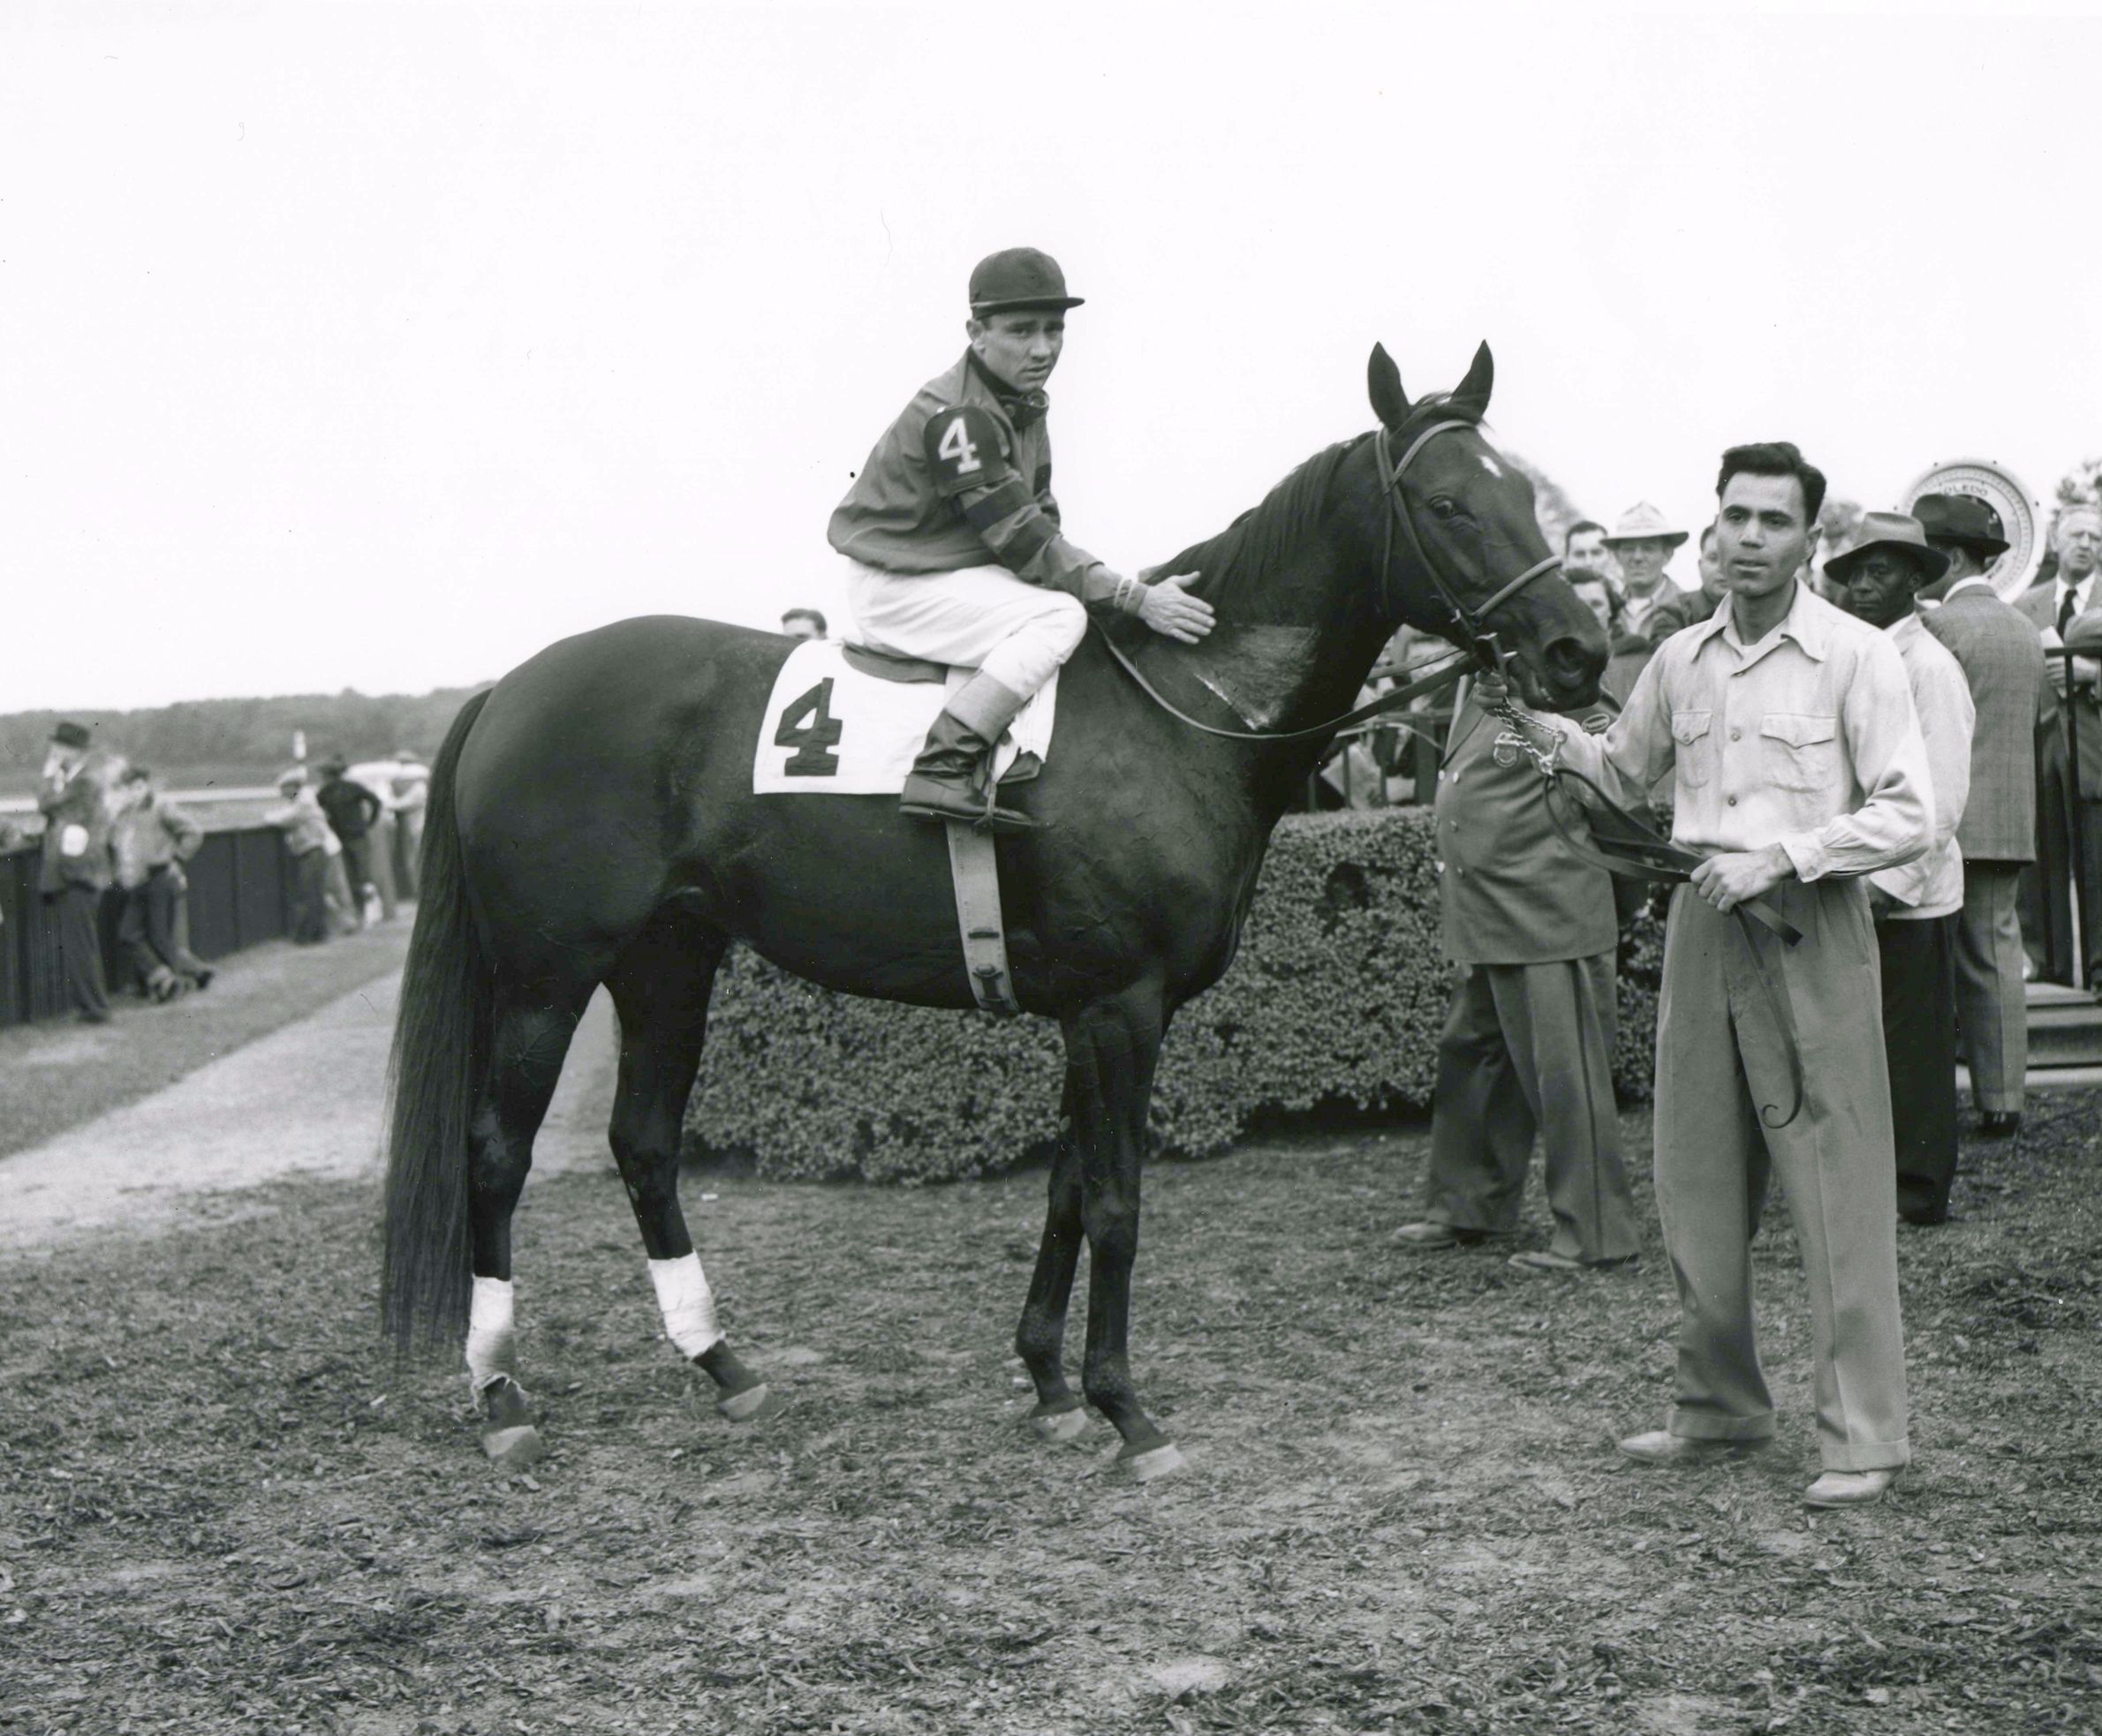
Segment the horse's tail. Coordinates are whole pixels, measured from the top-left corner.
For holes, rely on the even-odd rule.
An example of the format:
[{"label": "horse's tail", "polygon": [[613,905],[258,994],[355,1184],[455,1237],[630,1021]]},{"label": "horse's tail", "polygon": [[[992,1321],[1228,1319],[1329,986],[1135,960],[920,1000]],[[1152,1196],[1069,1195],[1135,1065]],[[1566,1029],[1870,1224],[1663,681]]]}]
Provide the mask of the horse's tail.
[{"label": "horse's tail", "polygon": [[465,1329],[472,1285],[468,1166],[470,1128],[484,1069],[494,987],[470,907],[456,818],[456,768],[467,737],[488,695],[486,690],[469,698],[450,727],[429,780],[415,923],[403,980],[387,1083],[390,1128],[385,1194],[382,1330],[404,1353],[417,1343],[456,1342]]}]

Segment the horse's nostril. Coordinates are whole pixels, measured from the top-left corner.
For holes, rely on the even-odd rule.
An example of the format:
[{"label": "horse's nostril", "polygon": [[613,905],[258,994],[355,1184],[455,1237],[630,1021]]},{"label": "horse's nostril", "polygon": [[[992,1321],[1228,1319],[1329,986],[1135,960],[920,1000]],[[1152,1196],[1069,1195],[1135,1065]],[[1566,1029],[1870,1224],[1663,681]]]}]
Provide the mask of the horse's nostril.
[{"label": "horse's nostril", "polygon": [[1545,657],[1549,670],[1559,681],[1570,684],[1594,676],[1604,668],[1607,659],[1600,647],[1592,646],[1575,636],[1565,635],[1555,639],[1546,647]]}]

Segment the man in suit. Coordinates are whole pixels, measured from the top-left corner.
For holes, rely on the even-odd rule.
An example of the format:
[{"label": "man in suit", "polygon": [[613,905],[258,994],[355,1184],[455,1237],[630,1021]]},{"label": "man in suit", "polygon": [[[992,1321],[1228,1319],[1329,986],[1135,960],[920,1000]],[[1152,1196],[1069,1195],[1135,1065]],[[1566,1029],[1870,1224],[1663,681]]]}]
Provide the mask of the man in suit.
[{"label": "man in suit", "polygon": [[2039,637],[2029,620],[2002,600],[1985,574],[2008,546],[1998,513],[1974,495],[1923,494],[1913,505],[1930,547],[1949,561],[1946,575],[1921,593],[1940,606],[1924,610],[1922,623],[1957,659],[1975,707],[1969,796],[1956,834],[1963,861],[1963,903],[1955,920],[1954,946],[1960,1038],[1984,1135],[2010,1135],[2021,1123],[2028,1052],[2023,940],[2017,906],[2018,878],[2035,855],[2037,736],[2039,721],[2053,714]]},{"label": "man in suit", "polygon": [[[2038,736],[2036,869],[2021,914],[2026,940],[2046,977],[2072,984],[2102,987],[2102,703],[2098,703],[2096,663],[2083,660],[2068,676],[2065,660],[2053,656],[2046,660],[2046,677],[2077,737],[2079,763],[2075,768],[2068,749],[2063,713]],[[2083,503],[2062,509],[2051,540],[2058,564],[2055,577],[2024,592],[2014,604],[2050,646],[2059,645],[2073,619],[2102,603],[2094,578],[2102,558],[2102,507]],[[2078,898],[2082,957],[2076,953],[2071,920],[2075,837],[2080,847]]]},{"label": "man in suit", "polygon": [[[1622,1162],[1610,1064],[1614,1038],[1617,923],[1612,877],[1573,855],[1549,817],[1539,770],[1510,728],[1486,708],[1481,688],[1459,706],[1434,804],[1445,950],[1460,970],[1440,1041],[1423,1218],[1395,1231],[1395,1241],[1423,1250],[1470,1245],[1515,1234],[1536,1130],[1543,1136],[1547,1198],[1555,1226],[1548,1248],[1516,1253],[1509,1264],[1521,1271],[1576,1273],[1628,1264],[1639,1250],[1638,1229]],[[1602,702],[1576,713],[1588,729],[1604,729],[1614,709]]]},{"label": "man in suit", "polygon": [[111,881],[110,821],[103,778],[90,763],[91,735],[84,726],[64,721],[55,726],[40,785],[39,805],[46,819],[38,887],[46,902],[56,906],[63,969],[69,996],[82,1023],[104,1024],[110,1018],[97,918],[102,895]]}]

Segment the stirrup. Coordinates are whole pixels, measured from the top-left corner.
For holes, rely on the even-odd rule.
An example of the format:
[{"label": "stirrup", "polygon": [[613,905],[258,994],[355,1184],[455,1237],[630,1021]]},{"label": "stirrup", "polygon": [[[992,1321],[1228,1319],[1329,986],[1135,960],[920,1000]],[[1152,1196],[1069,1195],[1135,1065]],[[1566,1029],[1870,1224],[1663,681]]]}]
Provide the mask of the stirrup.
[{"label": "stirrup", "polygon": [[988,789],[982,809],[958,811],[901,799],[899,812],[909,817],[949,823],[967,824],[975,830],[1007,834],[1043,829],[1043,822],[1019,811],[997,806],[996,793]]}]

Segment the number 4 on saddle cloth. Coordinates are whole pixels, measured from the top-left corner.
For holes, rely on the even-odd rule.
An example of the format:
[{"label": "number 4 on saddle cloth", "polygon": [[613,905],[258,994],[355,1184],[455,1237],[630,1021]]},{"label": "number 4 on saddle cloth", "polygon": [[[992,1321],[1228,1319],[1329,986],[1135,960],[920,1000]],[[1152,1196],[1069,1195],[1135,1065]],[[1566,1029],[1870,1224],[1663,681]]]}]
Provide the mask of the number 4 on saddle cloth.
[{"label": "number 4 on saddle cloth", "polygon": [[[755,746],[752,791],[757,795],[898,795],[947,693],[964,683],[972,671],[878,654],[833,641],[803,641],[792,651],[776,676]],[[1056,675],[1023,708],[997,747],[995,778],[1011,783],[1033,776],[1047,756],[1055,715]]]},{"label": "number 4 on saddle cloth", "polygon": [[[756,743],[752,786],[754,795],[877,795],[897,797],[947,694],[969,679],[972,671],[873,653],[833,641],[805,641],[793,649],[776,676]],[[1009,970],[993,834],[951,819],[946,825],[964,967],[979,1008],[1002,1016],[1019,1013]],[[1055,673],[1017,714],[996,747],[995,781],[1010,784],[1035,775],[1047,752],[1055,720],[1057,679]]]}]

